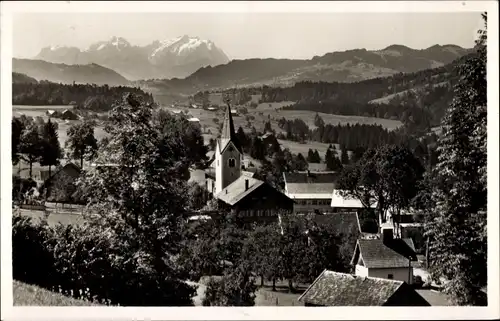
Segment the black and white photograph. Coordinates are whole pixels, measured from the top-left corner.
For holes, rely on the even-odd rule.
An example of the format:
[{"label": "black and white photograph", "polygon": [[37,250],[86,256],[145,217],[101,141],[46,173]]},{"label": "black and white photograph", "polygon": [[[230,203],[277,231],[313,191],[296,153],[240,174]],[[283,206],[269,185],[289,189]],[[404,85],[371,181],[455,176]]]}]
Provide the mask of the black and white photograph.
[{"label": "black and white photograph", "polygon": [[[2,2],[1,50],[2,303],[6,321],[22,315],[29,319],[42,318],[45,311],[60,318],[111,318],[114,311],[124,318],[137,317],[122,308],[140,307],[146,316],[149,307],[193,307],[155,316],[160,319],[204,319],[231,318],[278,319],[392,318],[391,310],[400,318],[499,318],[498,93],[498,5],[497,1],[358,2],[131,2],[22,2]],[[326,312],[315,307],[386,307],[385,312]],[[75,307],[66,315],[51,307]],[[208,308],[234,307],[219,314]]]}]

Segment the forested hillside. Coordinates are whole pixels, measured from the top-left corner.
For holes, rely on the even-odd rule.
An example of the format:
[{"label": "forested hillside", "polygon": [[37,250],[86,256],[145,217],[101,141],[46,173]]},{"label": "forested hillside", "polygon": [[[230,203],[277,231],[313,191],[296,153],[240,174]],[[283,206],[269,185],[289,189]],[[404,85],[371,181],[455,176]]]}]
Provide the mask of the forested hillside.
[{"label": "forested hillside", "polygon": [[12,72],[12,82],[17,84],[18,83],[30,83],[35,84],[39,82],[35,79],[24,74],[15,72]]},{"label": "forested hillside", "polygon": [[397,119],[408,125],[412,125],[423,128],[427,128],[438,125],[453,97],[453,87],[458,79],[456,68],[470,54],[442,67],[430,69],[408,74],[399,74],[389,77],[372,79],[354,83],[300,82],[291,87],[262,87],[262,102],[296,101],[294,105],[282,108],[285,109],[304,110],[343,115],[353,115]]},{"label": "forested hillside", "polygon": [[13,105],[72,105],[78,108],[95,111],[107,111],[111,109],[113,102],[123,97],[123,94],[128,92],[137,94],[143,97],[148,101],[153,101],[152,95],[143,91],[138,88],[122,86],[112,87],[106,85],[102,86],[90,85],[82,85],[76,84],[72,85],[58,84],[45,81],[37,83],[13,83],[13,92],[12,101]]}]

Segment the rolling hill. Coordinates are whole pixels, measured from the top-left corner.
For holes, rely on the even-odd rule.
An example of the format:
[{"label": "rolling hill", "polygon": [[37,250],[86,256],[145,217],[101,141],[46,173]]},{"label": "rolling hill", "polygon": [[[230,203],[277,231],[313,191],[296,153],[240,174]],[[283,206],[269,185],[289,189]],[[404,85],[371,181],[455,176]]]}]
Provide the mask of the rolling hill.
[{"label": "rolling hill", "polygon": [[111,86],[120,85],[125,85],[130,83],[127,79],[113,70],[101,66],[96,64],[80,65],[76,65],[56,64],[40,60],[20,59],[13,58],[13,72],[23,74],[39,81],[44,80],[57,83],[70,84],[76,83],[85,84],[107,85]]},{"label": "rolling hill", "polygon": [[272,86],[290,86],[297,82],[304,81],[347,82],[358,82],[363,80],[390,76],[401,73],[409,73],[443,66],[458,58],[470,53],[473,49],[466,49],[453,45],[437,45],[421,50],[412,49],[401,45],[393,45],[381,50],[371,51],[364,49],[359,49],[330,53],[307,60],[273,59],[257,59],[235,60],[223,65],[201,68],[189,76],[183,79],[157,80],[159,79],[139,81],[138,84],[157,94],[163,94],[175,91],[185,93],[191,93],[202,90],[220,89],[230,87],[271,85]]}]

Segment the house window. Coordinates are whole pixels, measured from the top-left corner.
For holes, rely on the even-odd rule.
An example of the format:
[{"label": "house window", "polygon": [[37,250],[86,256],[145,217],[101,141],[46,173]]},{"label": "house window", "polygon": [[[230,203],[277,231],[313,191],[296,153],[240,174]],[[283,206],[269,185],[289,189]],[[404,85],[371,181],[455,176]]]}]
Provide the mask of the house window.
[{"label": "house window", "polygon": [[230,168],[236,167],[235,166],[235,160],[234,158],[230,158],[228,161],[228,164]]},{"label": "house window", "polygon": [[388,274],[388,279],[394,279],[393,274]]}]

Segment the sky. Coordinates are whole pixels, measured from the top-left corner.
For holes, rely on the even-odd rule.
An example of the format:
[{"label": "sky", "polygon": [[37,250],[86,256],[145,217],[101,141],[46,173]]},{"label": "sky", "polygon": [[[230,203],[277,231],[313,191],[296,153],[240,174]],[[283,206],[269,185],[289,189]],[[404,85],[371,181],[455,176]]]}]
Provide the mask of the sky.
[{"label": "sky", "polygon": [[37,55],[41,48],[54,45],[73,46],[84,49],[93,43],[109,39],[113,36],[123,37],[134,45],[145,45],[157,40],[165,40],[184,35],[194,36],[211,40],[232,59],[261,58],[283,58],[306,59],[329,52],[363,48],[370,50],[382,49],[393,44],[401,44],[416,49],[423,49],[436,44],[453,44],[465,47],[473,47],[476,31],[483,26],[480,14],[476,12],[430,13],[333,13],[328,13],[49,13],[25,13],[13,15],[13,56],[19,58],[31,58]]}]

